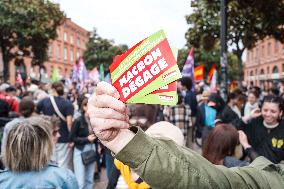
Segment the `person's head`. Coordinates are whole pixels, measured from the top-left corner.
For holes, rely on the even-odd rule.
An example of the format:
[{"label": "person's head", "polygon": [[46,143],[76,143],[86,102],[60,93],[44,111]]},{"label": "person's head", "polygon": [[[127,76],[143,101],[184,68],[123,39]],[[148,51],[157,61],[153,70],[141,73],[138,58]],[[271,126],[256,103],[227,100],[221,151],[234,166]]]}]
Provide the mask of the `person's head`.
[{"label": "person's head", "polygon": [[177,91],[178,100],[177,104],[182,104],[183,102],[183,97],[181,92],[178,88]]},{"label": "person's head", "polygon": [[62,82],[54,82],[52,85],[52,89],[56,92],[58,96],[60,96],[64,95],[64,86]]},{"label": "person's head", "polygon": [[248,102],[252,105],[256,103],[258,99],[258,95],[257,92],[250,90],[252,91],[249,91],[247,99]]},{"label": "person's head", "polygon": [[168,138],[172,140],[178,144],[178,145],[183,146],[184,144],[184,137],[182,131],[176,126],[168,122],[164,121],[160,121],[150,126],[145,132],[148,135],[155,138],[163,137]]},{"label": "person's head", "polygon": [[282,117],[283,113],[283,103],[281,98],[273,95],[269,95],[265,97],[264,98],[261,107],[261,114],[263,118],[265,123],[269,125],[273,125],[279,123]]},{"label": "person's head", "polygon": [[52,139],[54,144],[56,144],[60,136],[59,130],[60,126],[60,119],[56,116],[55,115],[51,116],[44,115],[40,115],[38,116],[37,116],[29,118],[30,122],[35,123],[40,122],[44,122],[44,124],[50,128],[52,133]]},{"label": "person's head", "polygon": [[4,100],[0,99],[0,117],[8,117],[9,116],[10,108],[8,103]]},{"label": "person's head", "polygon": [[234,106],[235,105],[237,104],[237,98],[238,100],[237,96],[238,97],[236,93],[233,92],[228,94],[228,98],[227,102],[229,105],[229,103]]},{"label": "person's head", "polygon": [[188,77],[183,77],[178,81],[180,81],[181,89],[182,90],[191,90],[193,84],[192,83],[192,79]]},{"label": "person's head", "polygon": [[17,94],[17,89],[13,86],[9,86],[11,87],[6,88],[6,90],[5,90],[8,95],[11,96],[16,96]]},{"label": "person's head", "polygon": [[203,103],[207,104],[210,94],[210,91],[203,91],[202,94],[201,99]]},{"label": "person's head", "polygon": [[80,100],[82,101],[79,103],[80,112],[83,114],[85,114],[87,112],[87,108],[88,98],[84,97]]},{"label": "person's head", "polygon": [[209,161],[214,164],[215,164],[219,165],[223,163],[224,158],[227,156],[234,156],[239,159],[242,155],[240,150],[239,135],[237,129],[233,126],[229,124],[218,124],[210,133],[203,147],[203,150],[202,155]]},{"label": "person's head", "polygon": [[33,113],[35,109],[35,105],[33,101],[30,97],[25,97],[20,101],[19,106],[19,112],[20,112],[22,116],[26,118],[31,116]]},{"label": "person's head", "polygon": [[53,146],[51,129],[43,121],[37,122],[32,122],[27,119],[21,122],[11,129],[7,137],[7,142],[5,150],[4,158],[4,162],[5,166],[13,172],[21,172],[38,171],[47,166],[53,152]]},{"label": "person's head", "polygon": [[211,93],[209,97],[208,98],[208,106],[212,107],[212,108],[216,109],[217,112],[221,112],[224,108],[225,107],[225,103],[222,97],[217,93]]}]

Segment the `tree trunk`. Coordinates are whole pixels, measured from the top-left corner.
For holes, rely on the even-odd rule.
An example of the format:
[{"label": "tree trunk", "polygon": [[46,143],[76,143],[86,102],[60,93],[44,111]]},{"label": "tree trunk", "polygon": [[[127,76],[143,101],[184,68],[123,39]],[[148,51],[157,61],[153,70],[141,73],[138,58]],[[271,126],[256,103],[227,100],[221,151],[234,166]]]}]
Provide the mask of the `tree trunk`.
[{"label": "tree trunk", "polygon": [[10,62],[9,55],[9,51],[7,49],[6,50],[4,46],[1,46],[0,48],[2,53],[3,61],[3,76],[4,82],[7,82],[9,78],[9,60]]}]

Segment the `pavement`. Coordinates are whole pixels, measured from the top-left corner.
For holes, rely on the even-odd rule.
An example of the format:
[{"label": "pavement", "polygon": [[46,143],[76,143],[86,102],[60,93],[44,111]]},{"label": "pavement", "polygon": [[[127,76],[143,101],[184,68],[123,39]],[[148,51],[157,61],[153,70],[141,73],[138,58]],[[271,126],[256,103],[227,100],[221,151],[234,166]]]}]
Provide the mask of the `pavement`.
[{"label": "pavement", "polygon": [[108,183],[108,179],[106,174],[106,170],[104,167],[101,172],[100,178],[99,180],[95,180],[94,185],[94,189],[106,189]]}]

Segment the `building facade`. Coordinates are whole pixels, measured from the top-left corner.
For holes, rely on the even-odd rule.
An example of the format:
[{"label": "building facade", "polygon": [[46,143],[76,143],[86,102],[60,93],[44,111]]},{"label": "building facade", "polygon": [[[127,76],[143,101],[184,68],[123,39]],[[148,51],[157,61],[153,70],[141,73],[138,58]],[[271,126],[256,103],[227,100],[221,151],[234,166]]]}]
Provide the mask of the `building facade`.
[{"label": "building facade", "polygon": [[49,42],[48,55],[48,59],[41,68],[38,66],[31,66],[31,58],[24,58],[22,63],[16,63],[12,61],[10,64],[10,82],[15,84],[16,74],[18,71],[23,75],[30,76],[30,77],[38,80],[43,77],[50,78],[52,73],[53,69],[58,69],[60,77],[65,78],[70,77],[72,70],[74,64],[79,57],[83,55],[83,54],[86,49],[86,44],[89,39],[89,32],[75,23],[71,21],[68,17],[63,24],[57,28],[57,32],[58,36],[56,39]]},{"label": "building facade", "polygon": [[284,81],[284,44],[272,38],[267,38],[258,42],[257,42],[256,46],[250,50],[246,50],[246,59],[244,65],[244,79],[249,86],[258,86],[262,88],[268,88],[276,84],[281,81]]}]

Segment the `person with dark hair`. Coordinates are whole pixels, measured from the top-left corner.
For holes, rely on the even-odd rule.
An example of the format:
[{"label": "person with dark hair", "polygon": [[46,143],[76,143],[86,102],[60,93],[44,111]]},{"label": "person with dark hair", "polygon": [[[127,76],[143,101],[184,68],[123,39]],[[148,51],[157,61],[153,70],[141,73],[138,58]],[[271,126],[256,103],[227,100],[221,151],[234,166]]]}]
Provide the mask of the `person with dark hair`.
[{"label": "person with dark hair", "polygon": [[238,96],[237,94],[233,92],[234,93],[229,93],[227,103],[222,111],[220,115],[220,119],[222,123],[231,123],[237,119],[239,119],[241,117],[241,113],[237,106],[238,100]]},{"label": "person with dark hair", "polygon": [[29,97],[24,97],[21,101],[19,105],[19,111],[22,116],[26,118],[27,117],[29,117],[34,113],[35,109],[35,105],[31,98]]},{"label": "person with dark hair", "polygon": [[37,113],[41,113],[45,115],[50,115],[48,116],[56,115],[60,120],[60,131],[59,129],[60,137],[55,147],[56,151],[56,157],[59,167],[63,167],[68,168],[72,170],[72,157],[73,149],[72,151],[73,144],[70,140],[70,137],[69,137],[72,126],[72,121],[74,110],[74,108],[71,102],[63,97],[64,93],[64,84],[60,82],[56,82],[52,84],[53,95],[45,98],[38,102],[36,109]]},{"label": "person with dark hair", "polygon": [[[9,114],[10,108],[8,103],[4,100],[0,99],[0,146],[1,144],[0,149],[0,154],[3,149],[2,140],[3,140],[4,130],[4,126],[13,119],[9,118]],[[0,159],[0,169],[4,168],[3,167],[3,165]]]},{"label": "person with dark hair", "polygon": [[220,95],[216,93],[211,93],[208,98],[207,103],[208,104],[203,104],[198,110],[197,118],[196,123],[196,129],[197,127],[200,131],[201,129],[202,147],[210,132],[212,131],[216,124],[216,120],[220,117],[220,115],[223,110],[225,106],[225,102],[224,101]]},{"label": "person with dark hair", "polygon": [[248,166],[236,168],[227,168],[223,166],[216,166],[195,152],[185,147],[181,147],[171,140],[164,138],[153,138],[147,135],[140,129],[136,127],[130,127],[128,120],[126,104],[119,100],[119,93],[113,86],[105,82],[99,82],[95,92],[88,101],[88,112],[93,130],[101,142],[115,154],[115,158],[131,168],[148,184],[153,188],[175,188],[179,189],[190,188],[224,188],[228,189],[245,188],[266,188],[283,189],[284,183],[284,166],[280,164],[274,164],[263,157],[258,157]]},{"label": "person with dark hair", "polygon": [[15,98],[16,96],[16,88],[12,86],[8,86],[5,90],[6,91],[1,91],[0,98],[1,99],[5,100],[8,104],[10,108],[10,111],[13,112],[18,113],[19,111],[19,103],[17,99]]},{"label": "person with dark hair", "polygon": [[86,111],[87,109],[87,105],[88,99],[85,97],[81,102],[79,105],[81,113],[81,117],[80,115],[73,123],[73,125],[71,131],[71,140],[74,142],[75,146],[73,156],[74,173],[78,181],[79,187],[81,189],[93,189],[93,178],[95,170],[95,162],[85,165],[83,163],[81,155],[82,153],[90,150],[94,150],[95,152],[95,147],[94,142],[96,138],[96,137],[92,131],[88,116]]},{"label": "person with dark hair", "polygon": [[203,147],[202,156],[206,158],[207,160],[216,165],[223,165],[227,167],[236,167],[245,166],[249,164],[248,162],[239,160],[242,156],[242,147],[239,141],[239,135],[237,129],[231,125],[227,124],[218,124],[212,131],[209,135]]},{"label": "person with dark hair", "polygon": [[254,109],[249,116],[243,118],[234,123],[238,130],[243,130],[245,134],[240,141],[244,148],[247,155],[253,160],[259,156],[263,156],[275,163],[279,163],[280,161],[284,160],[284,123],[282,119],[283,111],[283,103],[281,98],[271,95],[265,97],[262,104],[261,109]]},{"label": "person with dark hair", "polygon": [[183,77],[179,80],[181,88],[180,89],[183,94],[184,98],[184,103],[189,105],[191,109],[192,115],[190,116],[195,117],[196,115],[197,105],[198,105],[195,92],[192,91],[193,84],[191,78],[187,77]]}]

